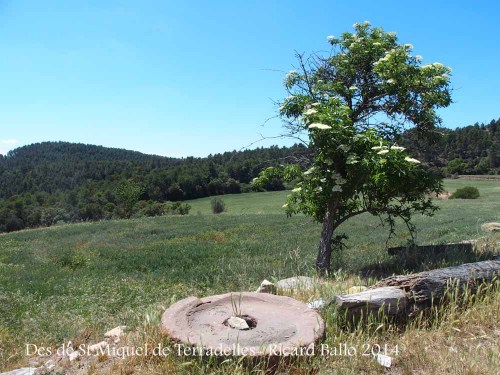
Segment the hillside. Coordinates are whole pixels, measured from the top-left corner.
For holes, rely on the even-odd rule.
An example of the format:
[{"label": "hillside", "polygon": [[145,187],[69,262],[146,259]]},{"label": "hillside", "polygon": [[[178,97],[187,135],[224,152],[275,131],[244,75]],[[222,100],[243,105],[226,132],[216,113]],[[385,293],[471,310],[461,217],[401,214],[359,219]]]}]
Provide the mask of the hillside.
[{"label": "hillside", "polygon": [[[0,157],[0,232],[6,232],[27,228],[52,225],[56,223],[89,221],[171,214],[184,214],[189,212],[189,205],[165,203],[183,201],[224,194],[235,194],[252,191],[251,181],[263,168],[279,164],[308,160],[309,150],[303,146],[258,148],[253,150],[233,151],[201,158],[172,158],[143,154],[139,152],[98,146],[63,142],[45,142],[17,148]],[[498,174],[500,170],[500,119],[486,124],[477,124],[453,130],[442,128],[432,137],[422,138],[413,130],[409,130],[396,142],[404,146],[418,159],[441,175],[474,174]],[[276,178],[263,188],[268,191],[283,190],[286,186]]]},{"label": "hillside", "polygon": [[[252,150],[226,152],[202,158],[191,157],[180,159],[143,154],[138,152],[97,146],[62,142],[45,142],[15,149],[0,159],[0,232],[11,231],[27,228],[52,225],[56,223],[90,221],[143,216],[156,216],[170,213],[184,214],[189,211],[188,205],[166,203],[215,195],[245,192],[250,190],[249,183],[265,167],[285,162],[289,158],[306,153],[306,149],[301,146],[260,148]],[[270,190],[281,190],[285,187],[281,181],[273,181],[265,189]]]},{"label": "hillside", "polygon": [[[187,296],[206,296],[220,293],[255,290],[263,279],[276,280],[297,275],[314,275],[314,260],[321,227],[302,215],[286,218],[282,208],[284,191],[225,196],[228,212],[218,215],[210,214],[210,200],[202,198],[192,202],[194,213],[184,216],[171,216],[64,225],[0,235],[0,372],[26,366],[25,343],[57,347],[72,340],[75,345],[96,343],[101,340],[103,332],[118,325],[126,325],[131,330],[121,345],[139,346],[166,343],[158,330],[160,316],[166,307]],[[399,347],[391,373],[446,373],[493,374],[497,371],[499,343],[497,329],[500,295],[498,287],[472,301],[468,307],[452,305],[425,320],[404,326],[396,326],[383,320],[370,322],[366,329],[348,330],[333,308],[325,310],[323,315],[328,324],[326,344],[335,347],[340,344],[355,346],[360,354],[367,343]],[[404,259],[389,256],[385,247],[387,229],[380,226],[377,218],[367,214],[346,222],[342,229],[349,235],[348,248],[335,256],[333,267],[337,271],[327,279],[328,286],[294,296],[305,302],[345,292],[353,285],[371,285],[386,274],[413,272],[488,258],[491,254],[484,249],[480,252],[460,252],[452,251],[432,257]],[[497,182],[445,180],[445,188],[451,192],[467,184],[474,184],[481,192],[480,199],[437,201],[441,209],[433,218],[415,217],[419,244],[434,244],[456,242],[486,235],[478,232],[478,224],[497,219],[500,208],[500,192]],[[92,358],[84,358],[73,367],[83,366],[82,373],[133,373],[148,374],[171,373],[249,373],[235,361],[221,362],[171,355],[164,358],[134,356],[124,360],[99,357],[93,370],[89,369]],[[311,373],[311,368],[334,373],[341,369],[352,369],[344,373],[388,373],[370,356],[317,356],[290,362],[285,373]],[[389,246],[405,244],[409,237],[406,227],[401,223]]]},{"label": "hillside", "polygon": [[500,170],[500,119],[492,121],[488,124],[476,124],[454,129],[441,128],[437,133],[426,139],[420,138],[414,129],[407,131],[399,142],[406,147],[418,159],[428,164],[441,169],[444,174],[498,174]]}]

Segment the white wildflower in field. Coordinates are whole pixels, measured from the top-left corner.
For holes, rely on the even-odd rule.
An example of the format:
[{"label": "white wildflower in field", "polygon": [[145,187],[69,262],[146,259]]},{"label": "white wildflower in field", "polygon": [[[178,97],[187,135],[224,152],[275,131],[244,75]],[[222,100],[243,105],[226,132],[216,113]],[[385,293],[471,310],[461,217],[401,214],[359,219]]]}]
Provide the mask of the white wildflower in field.
[{"label": "white wildflower in field", "polygon": [[413,163],[419,164],[420,162],[419,160],[409,157],[405,157],[405,159],[404,160],[408,162]]},{"label": "white wildflower in field", "polygon": [[318,123],[314,123],[310,125],[309,124],[309,129],[321,129],[323,130],[330,129],[332,128],[328,125]]},{"label": "white wildflower in field", "polygon": [[385,150],[382,150],[376,153],[379,155],[383,155],[388,153],[390,151],[387,149],[383,149]]}]

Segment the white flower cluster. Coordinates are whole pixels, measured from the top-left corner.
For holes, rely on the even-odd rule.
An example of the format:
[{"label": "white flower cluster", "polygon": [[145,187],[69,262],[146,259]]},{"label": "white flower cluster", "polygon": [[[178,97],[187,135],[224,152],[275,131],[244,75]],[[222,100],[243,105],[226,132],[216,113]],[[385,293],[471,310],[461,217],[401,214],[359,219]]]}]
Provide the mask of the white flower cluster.
[{"label": "white flower cluster", "polygon": [[405,159],[404,160],[411,163],[419,164],[420,162],[419,160],[409,157],[405,157]]},{"label": "white flower cluster", "polygon": [[303,173],[305,174],[303,175],[308,175],[312,173],[313,172],[315,168],[313,167],[312,167]]},{"label": "white flower cluster", "polygon": [[319,129],[323,130],[330,129],[332,128],[328,125],[318,123],[314,123],[308,126],[309,129]]},{"label": "white flower cluster", "polygon": [[327,37],[327,41],[330,42],[331,42],[336,38],[334,36],[330,35]]},{"label": "white flower cluster", "polygon": [[359,162],[358,159],[357,155],[351,154],[347,157],[346,163],[351,165],[354,164],[358,163]]},{"label": "white flower cluster", "polygon": [[308,116],[311,115],[318,113],[316,112],[318,111],[313,108],[310,108],[308,109],[304,112],[304,115]]}]

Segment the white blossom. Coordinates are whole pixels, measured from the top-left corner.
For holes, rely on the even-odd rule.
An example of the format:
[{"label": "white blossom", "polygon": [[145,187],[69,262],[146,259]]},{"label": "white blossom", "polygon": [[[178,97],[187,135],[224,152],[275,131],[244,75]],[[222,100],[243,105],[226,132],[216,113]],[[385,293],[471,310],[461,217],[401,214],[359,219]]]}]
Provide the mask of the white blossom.
[{"label": "white blossom", "polygon": [[335,39],[334,36],[330,35],[327,37],[327,41],[331,42],[332,41]]},{"label": "white blossom", "polygon": [[357,156],[355,155],[348,155],[346,162],[348,164],[354,164],[358,163]]},{"label": "white blossom", "polygon": [[382,44],[379,42],[374,42],[373,45],[375,46],[379,46]]},{"label": "white blossom", "polygon": [[356,28],[358,25],[358,23],[354,23],[353,26],[353,28]]},{"label": "white blossom", "polygon": [[395,80],[393,79],[389,79],[386,81],[388,84],[392,84],[395,83]]},{"label": "white blossom", "polygon": [[416,55],[415,58],[418,62],[421,62],[423,59],[424,58],[420,55]]},{"label": "white blossom", "polygon": [[344,151],[342,152],[347,152],[349,151],[351,147],[348,145],[344,145],[342,144],[337,147],[337,149]]},{"label": "white blossom", "polygon": [[337,185],[332,188],[332,192],[340,192],[342,191],[342,187],[338,185]]},{"label": "white blossom", "polygon": [[314,123],[308,126],[309,129],[321,129],[323,130],[330,129],[332,128],[328,125],[318,123]]},{"label": "white blossom", "polygon": [[413,163],[419,164],[420,162],[419,160],[409,157],[405,157],[405,159],[404,160],[408,162]]},{"label": "white blossom", "polygon": [[286,204],[282,205],[282,208],[287,208],[288,207],[288,203],[284,203]]},{"label": "white blossom", "polygon": [[375,150],[380,150],[385,149],[388,147],[384,146],[375,146],[370,149]]},{"label": "white blossom", "polygon": [[404,48],[409,49],[413,49],[413,45],[411,44],[406,44],[405,43]]},{"label": "white blossom", "polygon": [[387,149],[383,149],[385,150],[382,150],[376,153],[379,155],[383,155],[388,153],[390,151]]},{"label": "white blossom", "polygon": [[366,22],[365,20],[363,24],[367,26],[371,24],[370,23],[367,19]]},{"label": "white blossom", "polygon": [[349,90],[354,91],[358,89],[358,87],[354,85],[353,85],[349,87]]},{"label": "white blossom", "polygon": [[436,62],[431,65],[438,67],[443,67],[444,65],[438,62]]},{"label": "white blossom", "polygon": [[299,192],[302,190],[301,187],[299,187],[292,189],[293,194],[294,193]]},{"label": "white blossom", "polygon": [[313,106],[312,107],[320,105],[320,103],[316,102],[309,105]]},{"label": "white blossom", "polygon": [[400,146],[393,146],[392,145],[391,150],[401,151],[405,150],[405,148]]},{"label": "white blossom", "polygon": [[304,112],[304,115],[312,115],[317,113],[317,110],[316,110],[312,108],[309,109]]},{"label": "white blossom", "polygon": [[311,168],[304,172],[304,175],[308,175],[312,173],[314,171],[314,167]]}]

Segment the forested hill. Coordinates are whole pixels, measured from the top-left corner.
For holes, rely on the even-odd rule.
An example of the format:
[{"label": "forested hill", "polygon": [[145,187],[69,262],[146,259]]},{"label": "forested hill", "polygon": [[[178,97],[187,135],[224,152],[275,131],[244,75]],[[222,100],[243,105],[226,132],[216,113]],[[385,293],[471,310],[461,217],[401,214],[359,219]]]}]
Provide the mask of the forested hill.
[{"label": "forested hill", "polygon": [[92,145],[70,143],[66,142],[44,142],[18,148],[9,152],[6,156],[0,157],[0,198],[7,198],[15,194],[43,192],[50,193],[78,189],[85,183],[90,181],[113,180],[136,176],[145,175],[156,169],[169,168],[181,164],[181,159],[177,159],[143,154],[139,152]]},{"label": "forested hill", "polygon": [[500,170],[500,119],[492,121],[488,124],[476,124],[460,128],[452,129],[443,128],[434,136],[429,139],[419,139],[414,129],[406,132],[400,143],[406,147],[413,156],[427,164],[440,168],[445,175],[462,174],[498,174]]},{"label": "forested hill", "polygon": [[[174,202],[213,195],[241,193],[251,190],[250,182],[264,167],[307,159],[308,150],[304,146],[259,148],[254,150],[234,151],[202,158],[172,158],[143,154],[139,152],[90,145],[61,142],[45,142],[18,148],[0,157],[0,232],[32,227],[51,225],[55,223],[161,215],[170,213],[183,214],[189,211],[188,205]],[[463,174],[500,174],[500,119],[486,124],[477,124],[452,130],[440,129],[441,135],[426,140],[418,139],[416,131],[409,131],[397,142],[407,148],[410,154],[444,175]],[[265,190],[279,190],[285,188],[281,180],[275,180],[266,185]]]},{"label": "forested hill", "polygon": [[[91,145],[62,142],[44,142],[18,148],[9,152],[6,156],[0,157],[0,198],[8,198],[17,194],[42,192],[51,193],[79,190],[85,185],[90,186],[95,185],[96,190],[104,190],[124,181],[133,180],[144,185],[145,197],[154,200],[173,200],[190,199],[225,192],[223,184],[248,184],[258,173],[261,169],[292,155],[305,153],[305,148],[297,146],[289,148],[281,147],[260,148],[253,150],[227,152],[203,158],[171,158],[144,154],[139,152]],[[174,185],[180,187],[182,195],[175,189],[171,189],[175,196],[168,197],[168,190]]]},{"label": "forested hill", "polygon": [[[72,222],[141,216],[151,216],[167,214],[185,214],[190,208],[185,204],[166,203],[214,195],[239,193],[251,190],[250,182],[265,167],[288,162],[307,153],[307,149],[301,146],[260,148],[253,150],[227,152],[203,158],[170,158],[144,154],[137,152],[98,146],[60,142],[45,142],[17,148],[0,158],[0,232],[49,225],[59,222]],[[270,181],[265,188],[269,190],[280,190],[285,188],[281,180]]]}]

